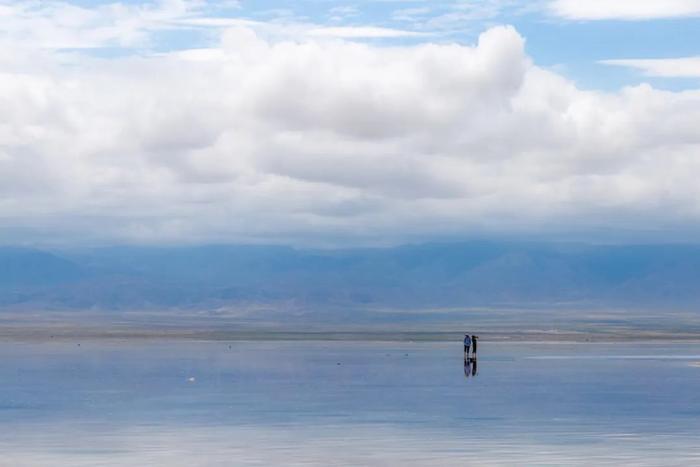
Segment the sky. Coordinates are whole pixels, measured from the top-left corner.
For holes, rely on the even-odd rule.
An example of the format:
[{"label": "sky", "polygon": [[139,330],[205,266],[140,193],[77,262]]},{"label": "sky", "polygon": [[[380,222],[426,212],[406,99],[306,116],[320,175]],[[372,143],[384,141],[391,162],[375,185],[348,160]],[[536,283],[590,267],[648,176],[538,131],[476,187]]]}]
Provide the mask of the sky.
[{"label": "sky", "polygon": [[398,0],[339,2],[317,0],[209,1],[205,0],[113,1],[0,0],[0,244],[34,245],[277,243],[321,246],[383,244],[496,236],[601,242],[696,242],[700,227],[700,0],[471,0]]}]

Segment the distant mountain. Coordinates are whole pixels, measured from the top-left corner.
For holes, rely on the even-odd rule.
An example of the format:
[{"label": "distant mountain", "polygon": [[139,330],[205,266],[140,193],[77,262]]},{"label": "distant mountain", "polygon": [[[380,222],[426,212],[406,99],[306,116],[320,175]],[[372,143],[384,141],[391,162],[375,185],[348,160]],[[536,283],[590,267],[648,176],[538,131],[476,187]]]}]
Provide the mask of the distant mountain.
[{"label": "distant mountain", "polygon": [[0,247],[0,286],[32,286],[52,284],[59,284],[76,280],[83,276],[81,268],[73,262],[50,253],[26,248]]},{"label": "distant mountain", "polygon": [[453,306],[545,306],[566,303],[577,303],[600,306],[700,306],[700,245],[646,245],[624,246],[490,242],[483,242],[412,245],[389,248],[329,250],[298,249],[275,246],[215,246],[164,248],[144,247],[118,247],[66,252],[47,252],[22,248],[0,248],[0,308],[22,307],[122,309],[169,308],[207,309],[244,304],[282,304],[314,308],[334,306],[448,307]]}]

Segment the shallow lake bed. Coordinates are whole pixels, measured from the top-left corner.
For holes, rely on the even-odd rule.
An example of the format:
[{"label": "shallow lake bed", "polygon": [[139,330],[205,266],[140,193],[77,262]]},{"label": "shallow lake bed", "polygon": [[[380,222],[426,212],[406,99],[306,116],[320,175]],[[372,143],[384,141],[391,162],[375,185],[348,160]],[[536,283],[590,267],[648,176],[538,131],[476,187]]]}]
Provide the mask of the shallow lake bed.
[{"label": "shallow lake bed", "polygon": [[481,343],[477,367],[464,365],[461,343],[433,342],[214,341],[170,340],[94,340],[77,341],[0,343],[0,375],[5,383],[0,389],[0,465],[204,465],[327,464],[558,465],[585,464],[684,465],[700,463],[700,369],[694,366],[700,359],[699,343]]}]

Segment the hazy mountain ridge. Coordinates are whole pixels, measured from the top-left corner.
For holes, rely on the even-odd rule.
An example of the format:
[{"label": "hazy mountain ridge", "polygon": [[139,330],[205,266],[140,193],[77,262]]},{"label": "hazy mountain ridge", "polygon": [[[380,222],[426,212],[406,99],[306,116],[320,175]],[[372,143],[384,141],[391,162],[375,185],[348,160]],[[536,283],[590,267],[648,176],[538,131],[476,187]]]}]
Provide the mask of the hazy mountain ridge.
[{"label": "hazy mountain ridge", "polygon": [[0,306],[7,308],[38,306],[63,309],[208,308],[244,303],[294,303],[301,306],[346,305],[409,306],[467,306],[577,302],[602,305],[653,306],[693,306],[700,303],[700,247],[679,245],[599,246],[493,242],[468,242],[462,243],[413,245],[390,248],[333,250],[307,250],[275,246],[215,246],[162,248],[140,247],[120,247],[64,252],[49,252],[23,248],[0,248]]}]

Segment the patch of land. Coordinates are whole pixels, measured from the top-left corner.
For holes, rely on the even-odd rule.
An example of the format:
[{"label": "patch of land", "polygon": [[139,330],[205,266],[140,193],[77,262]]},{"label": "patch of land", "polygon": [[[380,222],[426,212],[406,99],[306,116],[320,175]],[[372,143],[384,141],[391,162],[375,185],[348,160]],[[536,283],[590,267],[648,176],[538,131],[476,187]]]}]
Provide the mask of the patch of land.
[{"label": "patch of land", "polygon": [[479,335],[482,341],[533,342],[577,342],[700,341],[700,328],[693,315],[686,319],[675,318],[657,322],[637,316],[628,316],[592,314],[584,319],[546,313],[540,315],[498,314],[475,314],[453,320],[406,320],[399,322],[322,323],[289,320],[251,321],[225,315],[206,313],[181,314],[168,312],[154,313],[129,313],[109,314],[97,312],[69,313],[37,313],[0,313],[0,341],[32,341],[106,339],[179,339],[213,341],[406,341],[419,342],[460,341],[465,332]]}]

